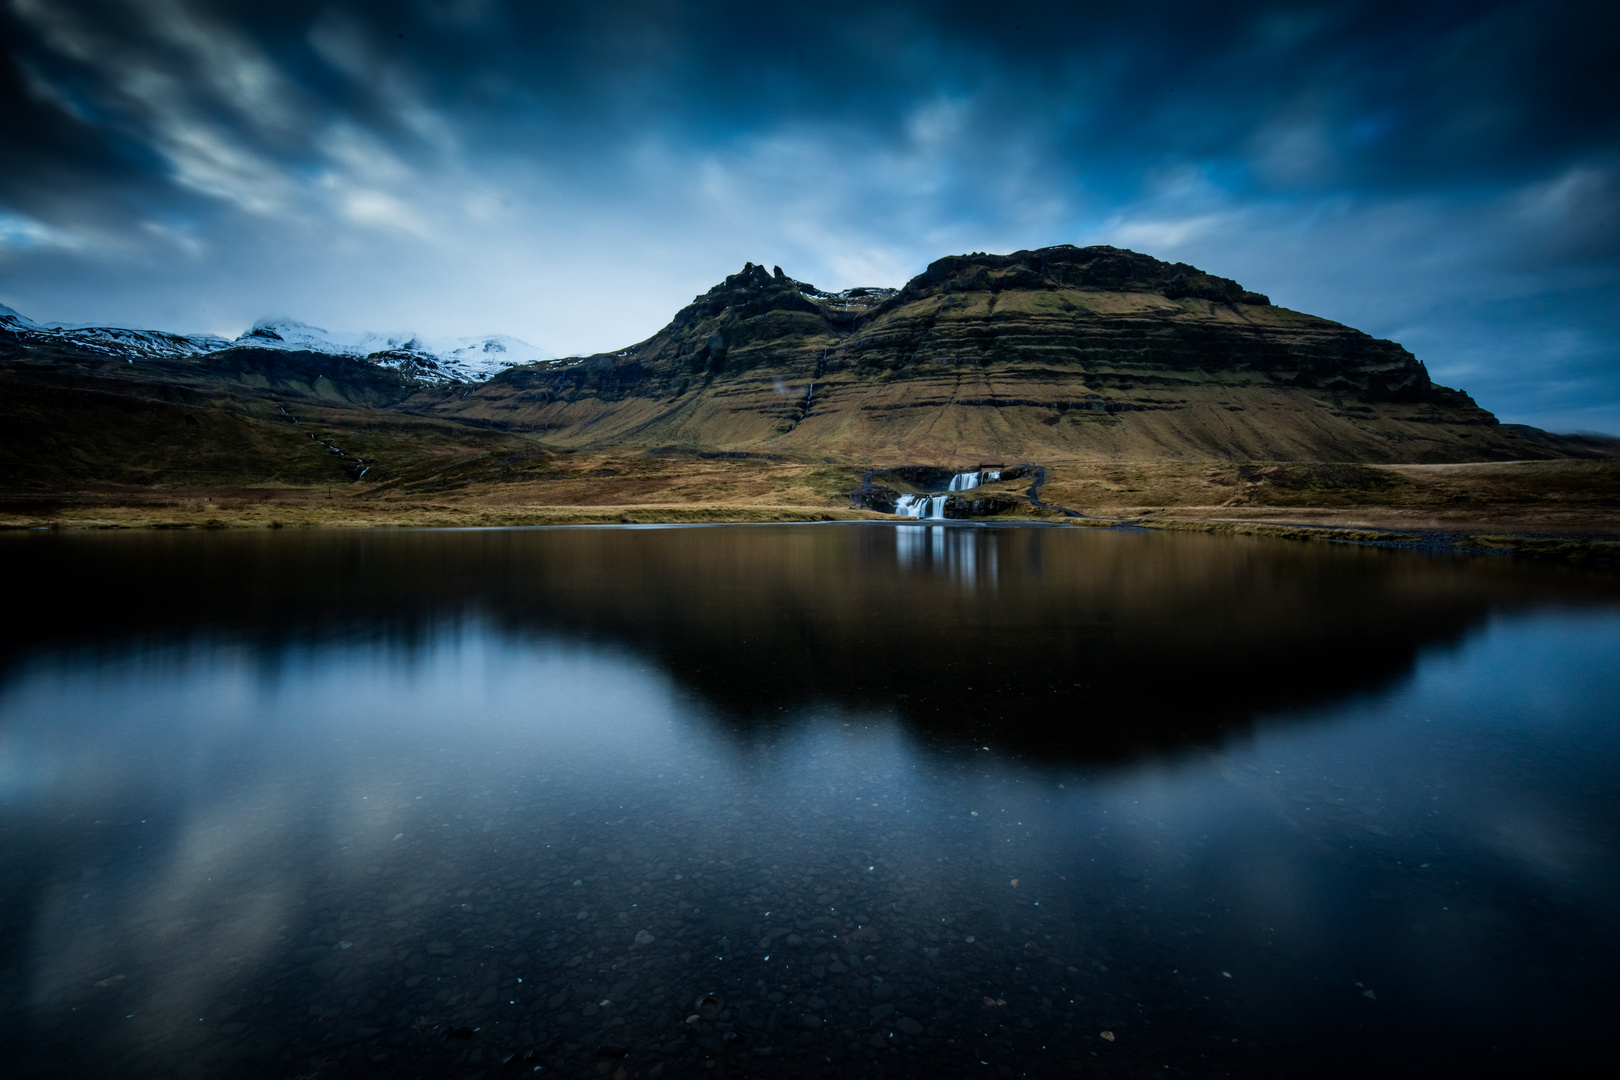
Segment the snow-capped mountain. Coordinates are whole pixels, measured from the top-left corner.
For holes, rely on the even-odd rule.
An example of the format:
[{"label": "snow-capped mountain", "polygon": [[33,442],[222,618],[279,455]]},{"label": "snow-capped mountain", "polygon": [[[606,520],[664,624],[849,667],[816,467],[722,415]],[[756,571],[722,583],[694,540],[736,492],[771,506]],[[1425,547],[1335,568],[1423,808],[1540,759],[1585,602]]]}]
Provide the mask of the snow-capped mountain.
[{"label": "snow-capped mountain", "polygon": [[139,359],[182,359],[213,352],[232,344],[226,339],[209,335],[189,335],[83,324],[37,323],[4,305],[0,305],[0,330],[8,331],[24,346],[56,345],[128,359],[132,362]]},{"label": "snow-capped mountain", "polygon": [[551,360],[551,355],[516,338],[503,335],[481,337],[425,339],[413,333],[380,334],[376,333],[338,334],[287,318],[263,320],[234,340],[210,335],[193,335],[78,324],[38,323],[0,304],[0,329],[26,347],[56,346],[127,359],[133,364],[136,360],[197,358],[235,348],[254,348],[312,352],[363,359],[430,382],[481,382],[510,367]]},{"label": "snow-capped mountain", "polygon": [[252,347],[308,351],[359,357],[431,381],[481,382],[510,367],[551,360],[551,355],[518,339],[499,334],[482,337],[425,339],[413,333],[382,334],[378,333],[339,334],[286,318],[261,321],[230,344],[234,347]]}]

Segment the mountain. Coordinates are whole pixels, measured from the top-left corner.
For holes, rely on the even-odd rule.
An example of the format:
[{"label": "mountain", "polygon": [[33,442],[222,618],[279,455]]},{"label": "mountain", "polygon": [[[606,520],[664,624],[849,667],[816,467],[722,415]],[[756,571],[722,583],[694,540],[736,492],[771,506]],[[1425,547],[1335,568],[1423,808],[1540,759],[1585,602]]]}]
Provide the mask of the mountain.
[{"label": "mountain", "polygon": [[666,446],[938,464],[1031,460],[1178,459],[1433,462],[1558,456],[1558,451],[1506,431],[1464,393],[1432,383],[1423,364],[1399,345],[1322,318],[1274,306],[1266,296],[1192,267],[1117,248],[1063,246],[999,255],[977,253],[939,259],[901,288],[827,292],[751,263],[684,307],[657,335],[618,351],[502,371],[466,393],[425,388],[400,406],[411,411],[532,431],[564,446]]},{"label": "mountain", "polygon": [[291,319],[263,320],[231,343],[232,347],[250,347],[358,357],[425,381],[437,383],[480,382],[510,367],[550,362],[550,355],[518,339],[503,335],[442,339],[424,339],[413,333],[368,333],[339,335]]},{"label": "mountain", "polygon": [[209,335],[187,335],[165,332],[99,326],[55,323],[39,324],[6,306],[0,304],[0,345],[8,345],[13,349],[63,349],[126,360],[179,359],[193,357],[228,347],[231,343],[226,339]]},{"label": "mountain", "polygon": [[1607,459],[1620,458],[1620,437],[1594,432],[1582,432],[1567,434],[1555,434],[1528,425],[1504,424],[1502,430],[1551,451],[1558,456],[1591,459]]},{"label": "mountain", "polygon": [[[496,337],[434,341],[407,334],[335,334],[287,319],[264,321],[236,339],[35,322],[0,309],[0,490],[69,491],[111,484],[155,490],[176,485],[343,482],[415,484],[418,491],[534,481],[567,473],[557,458],[574,450],[638,461],[770,457],[834,467],[823,484],[831,492],[870,469],[970,470],[979,465],[1088,467],[1086,463],[1441,463],[1609,456],[1611,444],[1504,425],[1460,391],[1436,385],[1408,350],[1338,323],[1272,305],[1266,296],[1198,269],[1115,248],[1062,246],[1002,255],[977,253],[940,259],[902,287],[828,291],[750,263],[684,307],[656,335],[611,353],[547,361],[523,342]],[[600,498],[588,484],[566,498]]]},{"label": "mountain", "polygon": [[413,333],[336,334],[290,319],[263,320],[234,340],[210,335],[191,335],[103,326],[36,322],[0,304],[0,346],[9,345],[14,350],[44,350],[104,356],[128,361],[185,360],[213,357],[236,349],[265,350],[358,358],[425,383],[462,383],[482,381],[510,367],[548,362],[551,356],[518,339],[503,335],[464,338],[424,339]]}]

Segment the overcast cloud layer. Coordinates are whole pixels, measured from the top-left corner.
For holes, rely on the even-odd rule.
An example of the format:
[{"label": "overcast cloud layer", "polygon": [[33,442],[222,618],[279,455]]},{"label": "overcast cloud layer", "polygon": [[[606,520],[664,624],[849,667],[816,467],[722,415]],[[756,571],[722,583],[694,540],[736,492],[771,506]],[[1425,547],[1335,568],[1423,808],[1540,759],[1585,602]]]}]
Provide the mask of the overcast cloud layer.
[{"label": "overcast cloud layer", "polygon": [[1620,12],[1614,3],[957,4],[498,3],[493,0],[395,0],[385,3],[196,3],[183,0],[0,0],[5,59],[0,81],[0,301],[34,318],[235,334],[267,315],[286,315],[337,331],[411,329],[430,336],[508,332],[560,355],[617,348],[648,336],[693,296],[752,259],[827,288],[901,283],[941,255],[1073,243],[1114,243],[1235,278],[1284,305],[1342,321],[1409,346],[1441,382],[1465,388],[1505,420],[1620,433]]}]

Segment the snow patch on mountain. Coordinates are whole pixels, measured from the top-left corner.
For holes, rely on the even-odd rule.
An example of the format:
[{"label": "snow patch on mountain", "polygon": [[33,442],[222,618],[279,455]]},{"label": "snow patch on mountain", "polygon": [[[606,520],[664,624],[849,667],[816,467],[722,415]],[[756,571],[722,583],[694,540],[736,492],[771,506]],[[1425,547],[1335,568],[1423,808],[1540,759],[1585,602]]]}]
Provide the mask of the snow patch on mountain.
[{"label": "snow patch on mountain", "polygon": [[413,333],[334,333],[288,318],[263,320],[234,340],[211,335],[187,335],[84,324],[38,323],[0,304],[0,329],[26,347],[57,346],[135,361],[154,359],[170,360],[199,358],[231,348],[258,348],[356,357],[428,382],[481,382],[510,367],[554,360],[551,355],[523,341],[506,335],[425,339]]},{"label": "snow patch on mountain", "polygon": [[21,344],[31,347],[55,345],[134,361],[138,359],[183,359],[216,351],[229,345],[227,339],[210,335],[184,335],[174,333],[101,326],[91,324],[37,323],[4,305],[0,305],[0,329],[7,331]]},{"label": "snow patch on mountain", "polygon": [[822,290],[807,282],[793,281],[794,286],[804,295],[821,303],[825,306],[843,310],[852,309],[863,309],[873,307],[897,295],[900,290],[895,288],[872,286],[856,287],[838,292],[830,292]]},{"label": "snow patch on mountain", "polygon": [[292,319],[265,319],[230,344],[234,347],[253,347],[308,351],[359,357],[431,381],[481,382],[508,368],[553,360],[552,355],[509,335],[425,339],[413,333],[333,333]]}]

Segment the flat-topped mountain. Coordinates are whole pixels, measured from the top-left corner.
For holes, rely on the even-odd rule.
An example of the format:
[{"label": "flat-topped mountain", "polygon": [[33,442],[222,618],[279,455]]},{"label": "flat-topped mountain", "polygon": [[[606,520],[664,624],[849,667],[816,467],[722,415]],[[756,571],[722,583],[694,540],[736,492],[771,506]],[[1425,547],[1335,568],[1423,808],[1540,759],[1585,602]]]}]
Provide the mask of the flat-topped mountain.
[{"label": "flat-topped mountain", "polygon": [[697,298],[653,337],[618,351],[503,371],[470,391],[425,389],[401,405],[413,411],[510,425],[563,445],[680,446],[937,463],[1010,460],[1146,458],[1424,462],[1545,456],[1545,451],[1502,429],[1464,393],[1433,384],[1422,364],[1401,346],[1324,319],[1278,307],[1233,281],[1119,248],[1064,246],[1000,255],[978,253],[939,259],[901,289],[855,289],[833,295],[752,263]]},{"label": "flat-topped mountain", "polygon": [[[335,335],[289,320],[265,322],[235,340],[104,327],[39,324],[0,309],[0,490],[75,490],[110,484],[158,488],[185,483],[309,483],[418,484],[422,490],[560,476],[559,453],[669,460],[674,449],[858,468],[826,489],[847,492],[869,468],[934,467],[954,472],[988,463],[1052,465],[1167,461],[1427,463],[1613,456],[1613,447],[1502,425],[1463,393],[1433,384],[1422,364],[1402,347],[1336,323],[1272,305],[1266,296],[1195,268],[1109,247],[1063,246],[1003,255],[977,253],[940,259],[904,286],[829,292],[752,263],[695,299],[653,337],[608,354],[526,363],[536,350],[507,338],[428,343],[411,335]],[[607,496],[589,486],[546,496],[589,501]]]}]

